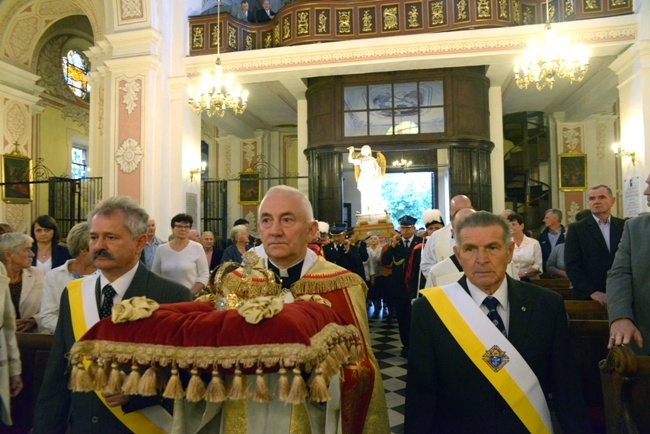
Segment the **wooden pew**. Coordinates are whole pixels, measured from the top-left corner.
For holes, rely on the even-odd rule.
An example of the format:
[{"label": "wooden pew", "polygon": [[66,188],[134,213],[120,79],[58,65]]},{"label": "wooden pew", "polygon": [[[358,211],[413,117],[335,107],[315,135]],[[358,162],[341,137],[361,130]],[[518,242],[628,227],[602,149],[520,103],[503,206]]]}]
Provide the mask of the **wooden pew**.
[{"label": "wooden pew", "polygon": [[609,325],[606,311],[597,301],[565,300],[565,307],[567,311],[568,321],[574,355],[579,374],[592,432],[597,433],[605,433],[605,418],[604,403],[599,369],[598,364],[607,354],[607,346],[609,334]]},{"label": "wooden pew", "polygon": [[650,412],[648,408],[650,401],[650,356],[636,356],[629,346],[616,347],[609,351],[607,358],[599,363],[605,401],[605,408],[607,433],[650,433]]},{"label": "wooden pew", "polygon": [[564,300],[570,300],[572,291],[571,284],[568,279],[558,279],[542,278],[537,280],[533,280],[529,282],[556,292],[563,296]]},{"label": "wooden pew", "polygon": [[12,416],[14,424],[12,427],[2,427],[2,434],[25,433],[30,431],[33,425],[34,409],[37,397],[42,383],[46,365],[49,354],[53,341],[53,335],[32,333],[22,333],[16,335],[21,356],[22,370],[22,378],[24,386],[22,392],[11,402],[12,412]]}]

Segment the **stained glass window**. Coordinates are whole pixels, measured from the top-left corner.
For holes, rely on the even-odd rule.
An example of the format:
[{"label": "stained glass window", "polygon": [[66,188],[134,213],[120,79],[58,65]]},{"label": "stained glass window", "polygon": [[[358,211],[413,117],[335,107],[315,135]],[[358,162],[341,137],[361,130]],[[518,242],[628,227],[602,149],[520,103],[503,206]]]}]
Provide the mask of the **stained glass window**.
[{"label": "stained glass window", "polygon": [[87,149],[74,147],[72,149],[71,179],[87,178]]},{"label": "stained glass window", "polygon": [[90,87],[87,80],[89,69],[87,60],[81,53],[75,50],[70,50],[67,54],[67,56],[62,58],[62,70],[65,81],[71,91],[78,97],[83,99],[87,99],[87,96],[90,91]]}]

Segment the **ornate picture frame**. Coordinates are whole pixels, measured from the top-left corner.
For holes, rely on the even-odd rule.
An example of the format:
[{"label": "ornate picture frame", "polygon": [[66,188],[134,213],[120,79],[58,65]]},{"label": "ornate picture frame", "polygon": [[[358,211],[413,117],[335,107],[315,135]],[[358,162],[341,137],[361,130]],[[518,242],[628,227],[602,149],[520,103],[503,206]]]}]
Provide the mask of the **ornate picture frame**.
[{"label": "ornate picture frame", "polygon": [[559,191],[583,191],[587,189],[587,154],[577,153],[564,153],[559,155],[558,167],[559,183]]},{"label": "ornate picture frame", "polygon": [[31,179],[32,163],[31,159],[23,155],[17,150],[11,153],[2,155],[1,166],[2,164],[2,175],[1,180],[3,185],[1,194],[3,202],[10,203],[31,203],[33,195],[32,192]]},{"label": "ornate picture frame", "polygon": [[238,201],[240,205],[258,205],[261,200],[261,188],[260,173],[251,169],[246,169],[248,170],[239,173],[239,196]]}]

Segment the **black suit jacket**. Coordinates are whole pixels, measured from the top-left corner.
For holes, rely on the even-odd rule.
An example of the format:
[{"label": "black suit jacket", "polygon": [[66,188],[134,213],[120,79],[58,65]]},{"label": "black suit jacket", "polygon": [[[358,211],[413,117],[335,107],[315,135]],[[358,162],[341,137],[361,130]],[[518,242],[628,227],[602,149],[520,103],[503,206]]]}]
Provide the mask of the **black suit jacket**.
[{"label": "black suit jacket", "polygon": [[[67,247],[59,244],[53,246],[52,253],[52,269],[60,266],[64,264],[68,259],[72,259]],[[32,261],[32,265],[36,267],[37,259],[37,243],[34,242],[31,248],[35,255]]]},{"label": "black suit jacket", "polygon": [[[450,433],[527,433],[526,428],[496,390],[474,365],[444,325],[426,298],[416,299],[413,305],[406,397],[405,434]],[[560,295],[534,285],[516,281],[507,277],[510,316],[508,338],[536,375],[546,395],[552,392],[556,414],[565,433],[589,433],[584,404],[570,342],[563,300]],[[465,276],[459,282],[469,296]]]},{"label": "black suit jacket", "polygon": [[[61,434],[65,433],[69,422],[72,433],[103,433],[110,434],[131,432],[111,413],[94,393],[72,393],[68,388],[70,372],[66,356],[75,342],[71,320],[70,308],[67,288],[62,295],[57,326],[35,412],[34,425],[34,434],[43,433]],[[139,265],[132,282],[125,294],[124,299],[139,296],[145,296],[155,300],[159,303],[170,303],[191,301],[192,297],[188,289],[147,270],[143,263]],[[133,396],[123,410],[127,413],[161,401],[157,398],[147,399]]]},{"label": "black suit jacket", "polygon": [[610,250],[608,250],[603,235],[592,215],[582,220],[570,225],[566,238],[564,255],[566,271],[573,288],[572,299],[588,300],[593,292],[598,291],[605,292],[607,273],[611,267],[622,236],[624,225],[624,220],[612,216],[610,224]]},{"label": "black suit jacket", "polygon": [[412,298],[409,293],[409,289],[405,282],[406,270],[408,266],[408,262],[411,257],[411,253],[416,245],[422,243],[422,238],[418,236],[414,236],[411,240],[408,248],[405,248],[402,240],[394,247],[389,243],[387,250],[382,254],[381,259],[382,265],[387,266],[393,263],[392,267],[391,282],[393,286],[393,292],[397,297],[408,298]]},{"label": "black suit jacket", "polygon": [[[553,248],[553,246],[550,240],[549,235],[550,231],[547,227],[537,238],[537,240],[540,244],[542,252],[543,262],[543,270],[546,271],[546,264]],[[560,231],[560,235],[558,238],[556,245],[561,244],[565,242],[565,230],[564,226],[561,226]]]},{"label": "black suit jacket", "polygon": [[[259,10],[258,10],[256,14],[256,19],[257,23],[259,23],[268,22],[272,20],[267,14],[265,10],[263,8]],[[277,13],[271,10],[270,15],[274,17]]]},{"label": "black suit jacket", "polygon": [[358,274],[365,282],[365,271],[363,265],[363,261],[360,255],[359,250],[356,246],[351,245],[349,251],[346,253],[341,245],[337,250],[334,243],[330,243],[323,247],[323,254],[325,259],[338,265],[352,272]]}]

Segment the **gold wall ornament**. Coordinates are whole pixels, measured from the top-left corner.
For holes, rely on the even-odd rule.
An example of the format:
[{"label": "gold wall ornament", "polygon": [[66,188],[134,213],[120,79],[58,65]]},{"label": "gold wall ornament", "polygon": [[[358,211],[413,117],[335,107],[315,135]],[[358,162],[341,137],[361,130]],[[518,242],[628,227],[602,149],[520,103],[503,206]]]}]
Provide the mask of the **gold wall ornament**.
[{"label": "gold wall ornament", "polygon": [[372,16],[369,10],[365,10],[363,14],[362,21],[362,32],[366,33],[374,31],[373,30],[373,21]]},{"label": "gold wall ornament", "polygon": [[338,21],[338,34],[344,34],[351,33],[352,30],[351,25],[351,11],[347,10],[345,11],[337,11]]},{"label": "gold wall ornament", "polygon": [[408,27],[411,28],[415,28],[420,27],[419,18],[419,13],[417,7],[411,4],[411,8],[408,12]]},{"label": "gold wall ornament", "polygon": [[600,8],[597,0],[585,0],[585,10],[599,10]]},{"label": "gold wall ornament", "polygon": [[445,23],[444,16],[444,8],[443,3],[444,2],[441,1],[432,3],[431,12],[431,25],[442,25]]},{"label": "gold wall ornament", "polygon": [[611,1],[610,2],[610,7],[615,7],[628,6],[628,1],[626,0],[613,0]]},{"label": "gold wall ornament", "polygon": [[383,19],[383,31],[390,30],[398,30],[399,28],[398,15],[398,11],[397,7],[384,7],[382,11]]},{"label": "gold wall ornament", "polygon": [[272,36],[270,32],[266,34],[264,38],[264,48],[271,48],[272,46]]},{"label": "gold wall ornament", "polygon": [[489,18],[491,17],[491,13],[490,0],[479,0],[477,3],[477,15],[479,19],[482,18]]},{"label": "gold wall ornament", "polygon": [[228,25],[228,43],[229,47],[236,50],[238,45],[237,42],[237,29],[233,26]]},{"label": "gold wall ornament", "polygon": [[468,19],[467,10],[467,2],[464,0],[460,0],[457,4],[457,12],[456,21],[463,21]]},{"label": "gold wall ornament", "polygon": [[515,24],[520,24],[521,17],[520,10],[520,5],[518,0],[513,0],[513,20]]},{"label": "gold wall ornament", "polygon": [[499,18],[507,19],[508,17],[508,1],[506,0],[499,0]]},{"label": "gold wall ornament", "polygon": [[210,47],[216,47],[220,45],[221,41],[220,42],[219,27],[220,29],[219,24],[215,23],[210,25]]},{"label": "gold wall ornament", "polygon": [[273,39],[275,46],[278,46],[280,43],[280,23],[276,24],[273,30]]},{"label": "gold wall ornament", "polygon": [[574,15],[575,11],[575,9],[574,0],[566,0],[565,5],[565,15],[566,17]]},{"label": "gold wall ornament", "polygon": [[326,11],[321,11],[319,15],[318,16],[318,20],[317,33],[320,34],[329,33],[328,26],[328,15],[327,15]]},{"label": "gold wall ornament", "polygon": [[533,24],[534,22],[534,8],[529,6],[530,5],[522,5],[523,13],[523,24],[526,25]]},{"label": "gold wall ornament", "polygon": [[284,17],[283,18],[283,23],[282,27],[283,31],[283,40],[285,40],[290,39],[291,35],[291,19],[290,21],[291,16],[289,15]]},{"label": "gold wall ornament", "polygon": [[204,25],[198,25],[196,26],[192,26],[192,49],[204,49]]},{"label": "gold wall ornament", "polygon": [[297,35],[308,35],[309,33],[309,12],[305,11],[304,11],[297,13]]},{"label": "gold wall ornament", "polygon": [[248,50],[252,50],[254,47],[254,39],[252,34],[246,34],[245,40],[246,48],[245,48],[248,52]]}]

